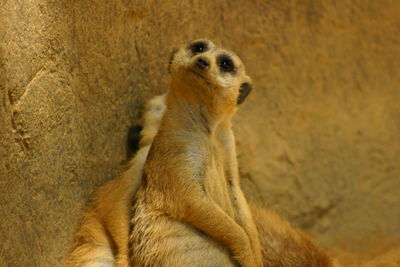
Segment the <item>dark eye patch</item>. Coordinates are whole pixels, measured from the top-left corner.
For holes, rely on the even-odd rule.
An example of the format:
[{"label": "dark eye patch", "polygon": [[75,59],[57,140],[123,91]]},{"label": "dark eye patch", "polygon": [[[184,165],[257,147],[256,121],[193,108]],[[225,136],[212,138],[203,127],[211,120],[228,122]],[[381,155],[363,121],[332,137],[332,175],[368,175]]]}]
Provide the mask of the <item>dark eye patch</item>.
[{"label": "dark eye patch", "polygon": [[208,50],[208,44],[206,42],[202,41],[198,41],[190,45],[189,48],[193,54],[197,54],[202,53]]},{"label": "dark eye patch", "polygon": [[235,73],[236,69],[233,61],[230,56],[226,55],[219,55],[217,59],[217,63],[219,67],[222,72],[233,73]]}]

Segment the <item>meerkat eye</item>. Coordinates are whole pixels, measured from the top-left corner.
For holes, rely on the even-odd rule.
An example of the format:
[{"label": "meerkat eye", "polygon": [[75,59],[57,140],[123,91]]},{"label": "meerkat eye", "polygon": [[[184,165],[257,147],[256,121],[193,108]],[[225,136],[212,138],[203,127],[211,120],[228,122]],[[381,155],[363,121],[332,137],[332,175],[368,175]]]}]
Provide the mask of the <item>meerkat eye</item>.
[{"label": "meerkat eye", "polygon": [[189,48],[193,54],[203,53],[204,52],[208,50],[208,46],[206,42],[200,41],[198,42],[196,42],[190,45]]},{"label": "meerkat eye", "polygon": [[219,67],[222,72],[227,72],[234,73],[235,71],[235,66],[231,58],[227,55],[221,55],[223,56],[219,56],[217,60],[218,64]]}]

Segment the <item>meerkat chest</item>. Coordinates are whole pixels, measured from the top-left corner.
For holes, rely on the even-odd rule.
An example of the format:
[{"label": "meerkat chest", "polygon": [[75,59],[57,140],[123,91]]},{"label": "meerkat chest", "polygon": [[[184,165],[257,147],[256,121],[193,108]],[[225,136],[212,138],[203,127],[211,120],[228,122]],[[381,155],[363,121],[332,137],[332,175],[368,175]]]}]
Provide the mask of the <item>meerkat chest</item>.
[{"label": "meerkat chest", "polygon": [[236,183],[233,184],[234,174],[238,172],[234,170],[235,166],[234,159],[235,159],[234,150],[231,149],[231,144],[227,145],[225,141],[221,139],[220,135],[207,136],[202,134],[191,133],[191,134],[179,135],[182,141],[182,136],[187,137],[179,147],[185,148],[179,151],[179,162],[182,167],[180,171],[186,170],[194,181],[198,183],[204,189],[205,193],[209,197],[226,212],[230,215],[234,216],[234,198],[232,193],[233,187]]}]

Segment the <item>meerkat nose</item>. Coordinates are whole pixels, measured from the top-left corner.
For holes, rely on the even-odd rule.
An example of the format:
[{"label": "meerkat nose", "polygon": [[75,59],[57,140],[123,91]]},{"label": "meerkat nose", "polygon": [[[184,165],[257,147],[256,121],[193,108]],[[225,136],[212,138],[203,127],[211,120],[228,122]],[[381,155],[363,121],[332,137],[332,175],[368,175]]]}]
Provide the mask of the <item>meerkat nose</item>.
[{"label": "meerkat nose", "polygon": [[200,57],[200,59],[199,57],[196,61],[196,65],[199,69],[204,70],[206,70],[209,66],[210,65],[208,59]]}]

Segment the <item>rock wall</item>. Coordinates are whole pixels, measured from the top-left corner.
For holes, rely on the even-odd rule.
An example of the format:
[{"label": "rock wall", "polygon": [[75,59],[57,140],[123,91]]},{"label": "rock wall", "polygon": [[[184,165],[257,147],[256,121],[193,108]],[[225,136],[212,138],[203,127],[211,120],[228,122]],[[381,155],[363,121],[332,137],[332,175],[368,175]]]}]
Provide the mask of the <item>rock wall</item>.
[{"label": "rock wall", "polygon": [[143,103],[152,96],[165,91],[168,81],[166,67],[170,51],[178,45],[199,37],[207,37],[237,52],[242,58],[253,80],[255,89],[238,113],[236,124],[240,165],[246,195],[271,207],[294,223],[312,232],[320,243],[327,248],[340,247],[352,252],[360,252],[378,244],[383,247],[400,244],[400,55],[400,2],[387,0],[297,1],[211,1],[154,1],[119,0],[111,1],[1,0],[0,8],[0,266],[58,266],[67,251],[83,205],[98,186],[118,175],[126,161],[126,139],[129,126],[139,122]]}]

